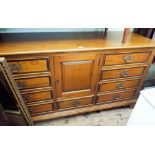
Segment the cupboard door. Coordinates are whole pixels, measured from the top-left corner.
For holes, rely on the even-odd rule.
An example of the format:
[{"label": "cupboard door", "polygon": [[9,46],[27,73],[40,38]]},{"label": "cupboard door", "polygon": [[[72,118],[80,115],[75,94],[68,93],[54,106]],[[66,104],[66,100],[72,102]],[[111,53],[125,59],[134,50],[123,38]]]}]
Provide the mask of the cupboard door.
[{"label": "cupboard door", "polygon": [[96,82],[98,75],[98,70],[100,55],[99,53],[90,53],[88,54],[70,54],[54,56],[55,75],[57,94],[57,96],[60,98],[74,97],[90,95],[94,95],[95,88],[96,86]]}]

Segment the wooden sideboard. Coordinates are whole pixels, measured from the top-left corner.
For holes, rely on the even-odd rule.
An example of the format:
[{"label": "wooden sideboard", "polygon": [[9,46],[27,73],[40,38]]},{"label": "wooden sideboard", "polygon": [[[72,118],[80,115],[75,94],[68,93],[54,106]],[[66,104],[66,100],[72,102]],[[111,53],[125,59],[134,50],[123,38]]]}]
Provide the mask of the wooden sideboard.
[{"label": "wooden sideboard", "polygon": [[3,34],[1,38],[0,47],[0,56],[5,58],[12,74],[13,80],[15,81],[24,103],[24,110],[27,109],[27,111],[30,115],[29,119],[33,122],[40,121],[78,114],[124,106],[129,106],[135,103],[144,80],[154,57],[155,47],[155,42],[151,40],[133,33],[130,33],[126,43],[121,43],[123,34],[122,32],[108,32],[106,37],[99,33],[54,33],[9,35]]}]

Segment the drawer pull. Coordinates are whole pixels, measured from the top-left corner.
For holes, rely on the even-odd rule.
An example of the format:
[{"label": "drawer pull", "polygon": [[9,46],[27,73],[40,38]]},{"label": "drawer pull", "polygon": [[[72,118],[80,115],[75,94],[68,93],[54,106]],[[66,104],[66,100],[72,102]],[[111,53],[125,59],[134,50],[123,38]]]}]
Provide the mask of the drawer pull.
[{"label": "drawer pull", "polygon": [[26,95],[24,95],[23,98],[24,101],[27,102],[30,100],[30,97]]},{"label": "drawer pull", "polygon": [[23,67],[19,64],[9,64],[9,67],[12,73],[17,72],[19,72],[22,68]]},{"label": "drawer pull", "polygon": [[22,89],[26,87],[27,85],[28,84],[24,81],[21,82],[20,80],[18,83],[17,81],[17,85],[19,89]]},{"label": "drawer pull", "polygon": [[134,58],[130,55],[125,55],[123,58],[126,63],[131,62],[133,59]]},{"label": "drawer pull", "polygon": [[113,94],[113,100],[117,100],[121,97],[120,96],[119,94],[115,94],[114,96]]},{"label": "drawer pull", "polygon": [[117,88],[119,89],[124,88],[124,84],[122,83],[117,83],[116,85],[116,89]]},{"label": "drawer pull", "polygon": [[128,74],[128,72],[126,71],[121,71],[120,74],[121,77],[126,77]]},{"label": "drawer pull", "polygon": [[72,104],[74,105],[72,106],[79,106],[80,105],[80,101],[78,100],[74,100]]}]

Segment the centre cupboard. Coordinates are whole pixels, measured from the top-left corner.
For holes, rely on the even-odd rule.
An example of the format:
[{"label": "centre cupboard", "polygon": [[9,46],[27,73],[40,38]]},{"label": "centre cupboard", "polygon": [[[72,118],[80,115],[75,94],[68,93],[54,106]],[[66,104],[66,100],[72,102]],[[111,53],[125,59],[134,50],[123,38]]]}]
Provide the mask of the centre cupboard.
[{"label": "centre cupboard", "polygon": [[26,42],[27,41],[21,42],[16,41],[9,43],[0,45],[1,57],[5,57],[13,78],[25,103],[25,109],[30,115],[30,119],[34,122],[57,118],[67,116],[106,109],[124,106],[131,106],[135,103],[144,80],[154,57],[155,43],[149,39],[143,37],[133,33],[130,34],[128,42],[126,44],[122,44],[114,39],[121,34],[116,33],[114,37],[104,38],[68,40],[53,40]]}]

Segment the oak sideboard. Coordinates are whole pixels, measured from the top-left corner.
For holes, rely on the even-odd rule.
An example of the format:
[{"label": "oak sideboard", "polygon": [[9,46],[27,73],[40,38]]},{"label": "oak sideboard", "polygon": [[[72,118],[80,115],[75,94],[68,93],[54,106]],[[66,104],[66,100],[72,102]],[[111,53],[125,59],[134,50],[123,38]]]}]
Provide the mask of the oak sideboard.
[{"label": "oak sideboard", "polygon": [[21,112],[30,126],[35,122],[63,117],[78,114],[79,114],[124,106],[130,106],[136,103],[141,88],[154,57],[155,45],[154,41],[131,32],[126,42],[127,43],[121,43],[123,32],[108,32],[105,36],[100,33],[47,33],[39,34],[35,33],[29,34],[3,34],[0,40],[0,56],[8,71],[10,79],[19,98],[18,106]]}]

